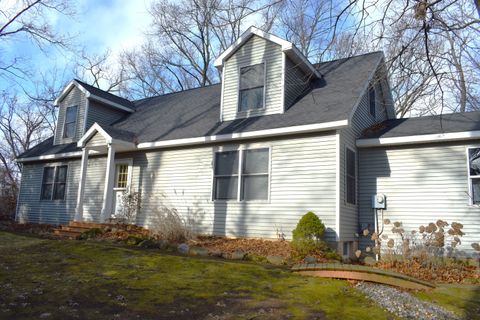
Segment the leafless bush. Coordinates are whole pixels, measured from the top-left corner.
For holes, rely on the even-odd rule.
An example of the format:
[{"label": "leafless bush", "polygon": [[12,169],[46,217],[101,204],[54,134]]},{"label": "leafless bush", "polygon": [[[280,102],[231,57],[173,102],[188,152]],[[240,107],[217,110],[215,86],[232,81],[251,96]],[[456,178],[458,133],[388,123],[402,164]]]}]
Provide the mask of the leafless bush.
[{"label": "leafless bush", "polygon": [[151,226],[150,228],[155,237],[175,242],[180,242],[194,238],[193,223],[193,219],[187,217],[185,218],[181,216],[176,208],[172,208],[162,205],[162,206],[154,210],[150,213],[151,217]]},{"label": "leafless bush", "polygon": [[115,214],[112,220],[117,223],[124,224],[131,224],[135,223],[137,211],[141,208],[140,203],[141,198],[139,192],[131,192],[127,190],[122,193],[120,200],[122,204],[121,208],[119,213]]},{"label": "leafless bush", "polygon": [[[434,264],[445,262],[444,257],[453,257],[457,255],[457,246],[461,244],[461,238],[464,234],[462,224],[455,222],[449,223],[443,220],[439,220],[435,223],[431,222],[427,225],[422,225],[416,230],[406,231],[403,226],[402,222],[396,221],[392,223],[388,219],[384,219],[384,225],[392,225],[391,232],[391,236],[384,234],[380,235],[375,232],[370,235],[367,229],[364,232],[364,236],[370,236],[371,240],[376,240],[378,245],[373,248],[373,253],[382,254],[382,260],[403,260],[405,261],[413,259]],[[367,248],[366,252],[371,252],[372,248]]]}]

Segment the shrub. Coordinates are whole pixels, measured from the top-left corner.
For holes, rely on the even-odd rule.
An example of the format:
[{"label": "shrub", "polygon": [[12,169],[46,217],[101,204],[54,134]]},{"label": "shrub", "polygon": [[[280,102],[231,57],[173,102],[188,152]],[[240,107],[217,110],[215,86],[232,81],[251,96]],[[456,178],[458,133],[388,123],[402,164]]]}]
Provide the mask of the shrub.
[{"label": "shrub", "polygon": [[291,244],[293,249],[300,255],[305,255],[325,248],[325,244],[322,240],[325,230],[325,226],[319,218],[313,212],[309,212],[301,218],[296,227],[292,232],[293,238]]}]

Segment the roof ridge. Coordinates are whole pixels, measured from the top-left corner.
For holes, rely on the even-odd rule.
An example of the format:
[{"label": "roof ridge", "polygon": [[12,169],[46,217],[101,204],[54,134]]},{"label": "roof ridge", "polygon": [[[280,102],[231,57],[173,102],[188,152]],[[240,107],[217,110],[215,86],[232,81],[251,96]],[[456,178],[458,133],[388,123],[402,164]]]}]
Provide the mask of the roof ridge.
[{"label": "roof ridge", "polygon": [[115,97],[126,101],[130,103],[132,103],[132,101],[123,97],[120,96],[104,90],[100,88],[94,86],[83,81],[77,78],[72,79],[77,82],[81,85],[89,87],[95,89],[93,90],[98,90],[103,92],[104,93]]}]

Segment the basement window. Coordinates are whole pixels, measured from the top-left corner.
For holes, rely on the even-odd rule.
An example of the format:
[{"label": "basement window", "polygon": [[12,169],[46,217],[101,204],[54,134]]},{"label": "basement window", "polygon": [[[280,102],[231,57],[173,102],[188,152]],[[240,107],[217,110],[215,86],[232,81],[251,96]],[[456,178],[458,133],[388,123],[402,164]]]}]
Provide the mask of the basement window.
[{"label": "basement window", "polygon": [[470,189],[471,204],[480,204],[480,148],[468,148],[468,156],[469,170],[468,172]]},{"label": "basement window", "polygon": [[77,111],[78,107],[76,106],[69,106],[71,107],[67,107],[66,111],[64,129],[64,138],[73,138],[75,135],[76,124],[77,118]]},{"label": "basement window", "polygon": [[260,109],[264,108],[264,100],[265,78],[265,64],[263,63],[257,64],[240,68],[239,95],[239,102],[238,111],[241,112]]},{"label": "basement window", "polygon": [[65,197],[67,171],[66,164],[61,166],[57,166],[45,167],[43,173],[42,185],[41,192],[41,200],[63,200]]}]

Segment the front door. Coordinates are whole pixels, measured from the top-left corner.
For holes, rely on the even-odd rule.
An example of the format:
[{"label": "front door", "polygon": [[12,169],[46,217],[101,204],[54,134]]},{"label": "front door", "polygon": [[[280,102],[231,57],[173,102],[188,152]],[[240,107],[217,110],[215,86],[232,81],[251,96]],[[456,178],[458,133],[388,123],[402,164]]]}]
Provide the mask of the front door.
[{"label": "front door", "polygon": [[113,191],[113,218],[124,218],[125,212],[124,208],[125,204],[124,202],[125,196],[129,191],[131,175],[131,161],[117,161],[115,168],[115,179]]}]

